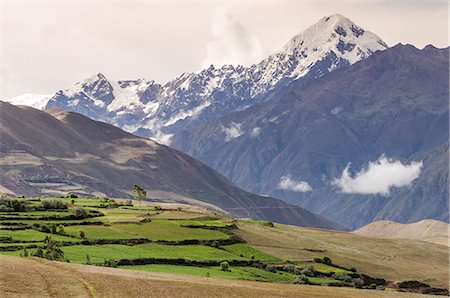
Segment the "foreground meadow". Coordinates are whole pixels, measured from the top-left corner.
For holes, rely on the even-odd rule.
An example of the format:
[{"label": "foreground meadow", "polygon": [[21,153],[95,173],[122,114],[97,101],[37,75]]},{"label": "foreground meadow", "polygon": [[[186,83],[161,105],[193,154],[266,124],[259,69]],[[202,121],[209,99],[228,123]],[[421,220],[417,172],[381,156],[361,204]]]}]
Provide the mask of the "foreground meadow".
[{"label": "foreground meadow", "polygon": [[[238,220],[202,209],[197,211],[191,207],[99,198],[80,198],[73,195],[62,198],[0,199],[0,254],[5,255],[2,259],[11,263],[50,266],[55,270],[73,263],[91,265],[89,271],[95,272],[106,266],[123,269],[121,276],[129,270],[151,274],[178,274],[201,278],[212,279],[259,281],[288,284],[307,285],[331,286],[359,291],[366,289],[379,294],[397,290],[422,293],[445,293],[446,290],[432,287],[445,287],[443,279],[449,275],[444,269],[446,253],[438,245],[421,243],[408,250],[406,242],[390,240],[390,242],[343,233],[285,226],[263,221]],[[418,284],[404,283],[404,279],[417,280]],[[392,255],[397,253],[402,257],[401,262]],[[408,261],[408,267],[399,263]]]}]

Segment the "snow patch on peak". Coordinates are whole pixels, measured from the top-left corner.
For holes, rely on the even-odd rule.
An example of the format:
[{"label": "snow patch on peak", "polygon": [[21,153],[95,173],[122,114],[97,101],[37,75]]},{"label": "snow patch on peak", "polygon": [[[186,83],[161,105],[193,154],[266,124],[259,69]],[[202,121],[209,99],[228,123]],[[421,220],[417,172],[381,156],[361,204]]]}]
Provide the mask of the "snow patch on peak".
[{"label": "snow patch on peak", "polygon": [[30,106],[34,108],[40,109],[44,109],[47,103],[52,97],[52,95],[45,95],[29,93],[25,93],[27,94],[20,95],[6,100],[6,102],[8,102],[14,105],[21,105]]}]

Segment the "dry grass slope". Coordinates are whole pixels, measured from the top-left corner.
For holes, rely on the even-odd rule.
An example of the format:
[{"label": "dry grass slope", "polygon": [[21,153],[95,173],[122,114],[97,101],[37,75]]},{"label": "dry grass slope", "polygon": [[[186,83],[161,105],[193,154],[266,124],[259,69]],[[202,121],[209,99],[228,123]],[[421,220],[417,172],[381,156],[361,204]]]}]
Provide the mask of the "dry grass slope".
[{"label": "dry grass slope", "polygon": [[422,220],[414,223],[404,224],[386,220],[379,220],[371,223],[353,232],[354,233],[360,235],[374,237],[392,238],[415,239],[449,246],[449,224],[441,221],[433,220]]},{"label": "dry grass slope", "polygon": [[[315,257],[329,256],[336,264],[350,267],[354,265],[359,271],[371,276],[384,278],[388,280],[397,281],[413,279],[419,280],[436,287],[449,288],[449,252],[448,247],[441,245],[414,240],[402,239],[388,239],[365,237],[349,233],[312,229],[276,224],[274,228],[256,224],[241,222],[237,233],[251,245],[264,252],[279,258],[303,262],[311,261]],[[310,251],[310,249],[319,250],[324,252]]]},{"label": "dry grass slope", "polygon": [[15,257],[0,255],[0,294],[5,297],[142,297],[144,292],[146,297],[286,297],[388,297],[426,297],[422,295],[385,291],[356,290],[349,288],[319,287],[312,286],[224,280],[211,278],[188,276],[173,274],[144,272],[74,264],[53,262],[41,259]]}]

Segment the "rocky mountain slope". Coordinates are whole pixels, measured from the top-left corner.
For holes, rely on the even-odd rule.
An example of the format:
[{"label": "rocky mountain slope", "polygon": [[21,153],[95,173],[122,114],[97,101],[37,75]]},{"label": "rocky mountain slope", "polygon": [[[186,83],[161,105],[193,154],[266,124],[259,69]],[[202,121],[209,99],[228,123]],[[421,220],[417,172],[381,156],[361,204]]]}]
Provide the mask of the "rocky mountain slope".
[{"label": "rocky mountain slope", "polygon": [[353,232],[354,233],[360,235],[373,237],[392,238],[415,239],[449,246],[449,224],[444,222],[433,220],[423,220],[418,222],[407,224],[403,224],[391,221],[383,220],[379,220],[371,223]]},{"label": "rocky mountain slope", "polygon": [[235,216],[256,218],[298,225],[326,228],[340,228],[340,227],[300,207],[287,204],[280,200],[251,194],[240,189],[212,169],[185,154],[150,140],[135,136],[111,125],[95,121],[76,113],[55,109],[46,112],[23,106],[19,107],[0,101],[0,194],[36,196],[57,195],[72,192],[84,194],[126,197],[130,195],[134,183],[146,188],[150,197],[163,198],[192,203],[203,202],[208,207],[223,210]]},{"label": "rocky mountain slope", "polygon": [[[270,100],[270,95],[293,81],[319,77],[333,70],[349,65],[366,58],[378,50],[383,50],[388,47],[379,37],[357,25],[347,18],[337,14],[321,19],[315,24],[293,38],[281,49],[257,64],[247,67],[226,65],[217,69],[213,66],[196,73],[185,73],[164,84],[146,80],[114,81],[108,79],[102,74],[98,74],[67,89],[58,91],[45,105],[45,109],[58,108],[77,112],[92,118],[110,123],[136,134],[149,137],[168,144],[173,133],[205,123],[211,119],[239,110],[243,110],[254,104]],[[11,103],[17,103],[14,99]]]},{"label": "rocky mountain slope", "polygon": [[[246,110],[229,114],[205,125],[176,134],[172,143],[174,147],[198,158],[225,175],[239,186],[256,193],[272,195],[304,207],[325,217],[355,229],[377,219],[388,219],[406,223],[428,218],[449,221],[448,208],[448,108],[448,69],[449,49],[439,49],[429,46],[421,50],[409,45],[398,45],[387,50],[375,53],[370,57],[347,68],[334,71],[317,79],[292,84],[283,95],[266,104],[254,106]],[[382,191],[374,191],[372,186],[381,184],[390,186],[400,185],[404,187],[391,187]],[[410,181],[406,184],[399,175],[411,173]],[[406,169],[404,173],[395,173],[396,169]],[[385,167],[395,171],[380,170]],[[368,176],[369,169],[376,170]]]}]

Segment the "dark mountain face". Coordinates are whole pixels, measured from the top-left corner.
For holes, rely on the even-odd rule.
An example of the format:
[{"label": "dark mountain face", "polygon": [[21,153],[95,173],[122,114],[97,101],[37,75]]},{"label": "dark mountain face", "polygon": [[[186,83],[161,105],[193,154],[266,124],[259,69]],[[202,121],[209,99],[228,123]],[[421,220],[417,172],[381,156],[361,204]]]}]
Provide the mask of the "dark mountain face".
[{"label": "dark mountain face", "polygon": [[97,74],[67,89],[61,90],[48,100],[45,109],[59,108],[79,113],[94,119],[110,123],[130,132],[168,144],[173,134],[186,129],[195,127],[232,112],[243,110],[253,105],[271,100],[270,94],[274,92],[282,92],[286,85],[293,81],[304,81],[314,79],[337,69],[351,65],[358,61],[365,59],[377,51],[385,50],[388,46],[375,34],[365,30],[344,16],[337,14],[321,18],[318,22],[292,38],[279,50],[258,63],[247,67],[227,65],[217,68],[211,66],[196,73],[185,73],[164,84],[144,80],[116,81],[108,80],[103,74]]},{"label": "dark mountain face", "polygon": [[[304,207],[339,223],[355,228],[377,219],[389,219],[401,222],[411,222],[426,218],[448,221],[448,94],[449,90],[448,49],[437,49],[431,46],[419,50],[411,46],[398,45],[387,50],[375,53],[367,59],[314,80],[292,84],[286,92],[267,104],[252,107],[244,111],[230,114],[204,126],[177,134],[173,138],[173,146],[205,162],[245,189],[257,193],[272,195]],[[347,165],[351,163],[352,174],[383,156],[408,164],[413,161],[422,161],[423,167],[419,177],[408,187],[394,188],[389,195],[377,194],[343,194],[332,182],[334,178],[340,177]],[[280,180],[282,176],[307,182],[312,190],[303,192],[280,189]]]},{"label": "dark mountain face", "polygon": [[144,187],[149,195],[153,197],[205,204],[209,207],[223,210],[235,216],[257,218],[297,225],[325,228],[341,228],[300,207],[290,205],[280,200],[251,194],[238,188],[217,172],[185,154],[147,139],[135,136],[106,123],[98,122],[76,113],[59,110],[41,111],[27,107],[18,107],[0,101],[0,193],[14,195],[46,196],[63,194],[69,192],[98,196],[129,197],[133,184],[138,184]]}]

